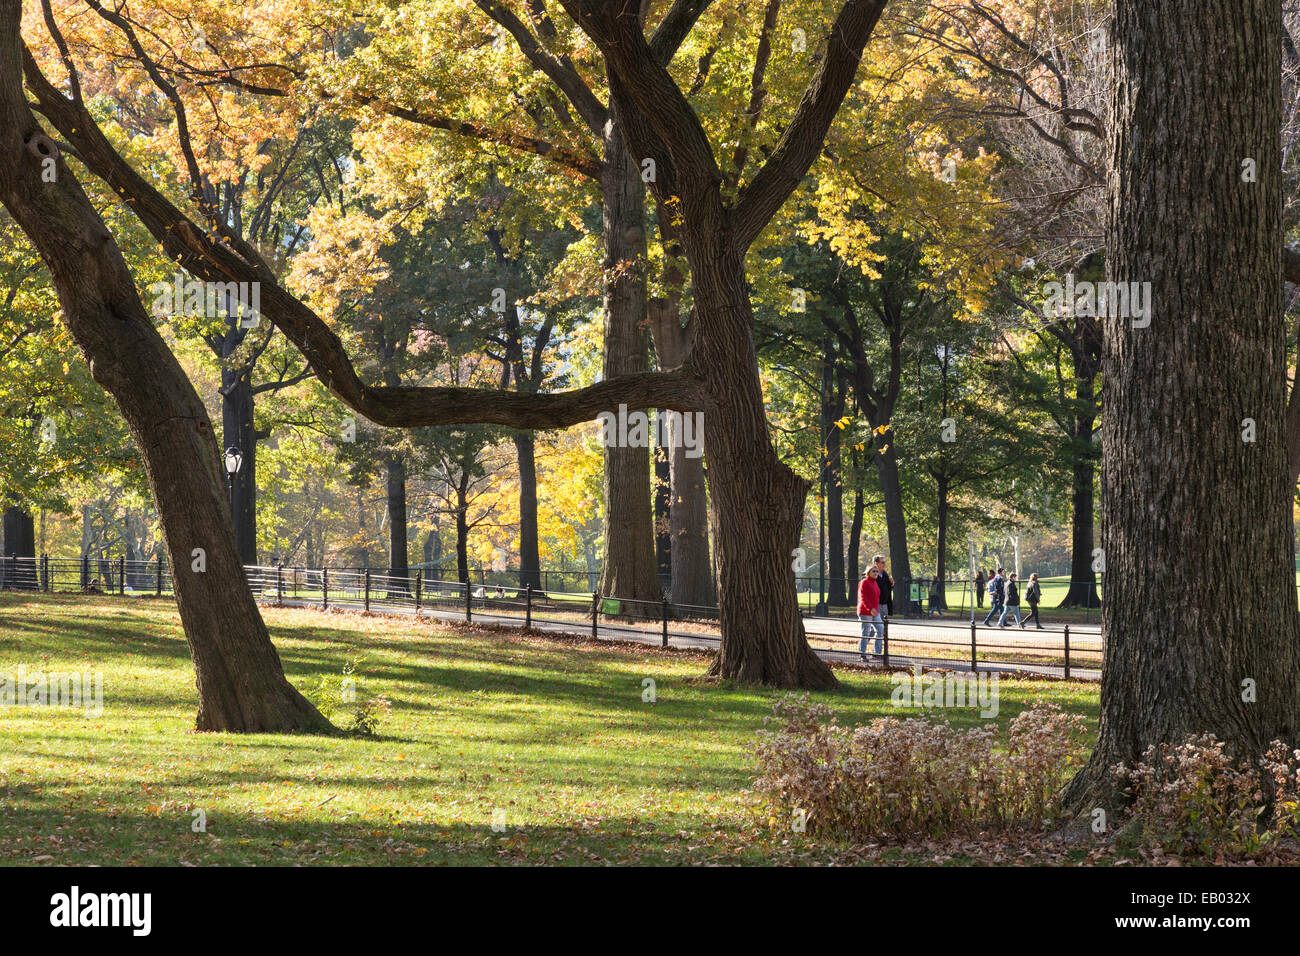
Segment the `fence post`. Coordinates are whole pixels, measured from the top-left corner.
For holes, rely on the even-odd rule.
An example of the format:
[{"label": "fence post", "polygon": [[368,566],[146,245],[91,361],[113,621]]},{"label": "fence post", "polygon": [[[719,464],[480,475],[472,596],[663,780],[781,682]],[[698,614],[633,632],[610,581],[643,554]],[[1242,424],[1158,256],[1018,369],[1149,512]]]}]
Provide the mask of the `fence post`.
[{"label": "fence post", "polygon": [[526,606],[525,629],[531,629],[532,601],[533,588],[530,581],[525,588],[525,598]]},{"label": "fence post", "polygon": [[598,635],[599,591],[593,591],[592,598],[592,638],[596,639]]},{"label": "fence post", "polygon": [[278,563],[276,567],[277,571],[277,605],[282,605],[283,597],[283,565]]},{"label": "fence post", "polygon": [[1067,623],[1064,628],[1064,678],[1068,680],[1070,677],[1070,637],[1069,626]]},{"label": "fence post", "polygon": [[418,619],[420,617],[421,605],[422,570],[417,570],[415,580],[415,614]]},{"label": "fence post", "polygon": [[890,668],[889,638],[889,618],[885,617],[883,621],[883,664],[886,669]]},{"label": "fence post", "polygon": [[364,569],[364,609],[368,612],[370,608],[371,571],[368,567]]},{"label": "fence post", "polygon": [[125,579],[124,580],[125,561],[124,556],[119,556],[118,566],[119,584],[119,595],[124,595]]},{"label": "fence post", "polygon": [[662,603],[662,647],[666,649],[669,645],[668,630],[668,623],[669,601],[666,595]]},{"label": "fence post", "polygon": [[466,622],[472,622],[472,585],[469,574],[467,572],[465,581],[466,599]]},{"label": "fence post", "polygon": [[977,656],[977,639],[976,626],[973,621],[971,624],[971,669],[973,673],[978,671]]},{"label": "fence post", "polygon": [[49,563],[49,558],[47,554],[42,556],[42,590],[46,592],[50,592]]},{"label": "fence post", "polygon": [[156,576],[156,596],[160,598],[162,589],[162,579],[163,575],[162,568],[162,558],[160,552],[157,559]]},{"label": "fence post", "polygon": [[84,592],[89,586],[89,570],[88,553],[82,555],[81,582],[81,588]]},{"label": "fence post", "polygon": [[328,567],[322,567],[322,610],[328,610]]}]

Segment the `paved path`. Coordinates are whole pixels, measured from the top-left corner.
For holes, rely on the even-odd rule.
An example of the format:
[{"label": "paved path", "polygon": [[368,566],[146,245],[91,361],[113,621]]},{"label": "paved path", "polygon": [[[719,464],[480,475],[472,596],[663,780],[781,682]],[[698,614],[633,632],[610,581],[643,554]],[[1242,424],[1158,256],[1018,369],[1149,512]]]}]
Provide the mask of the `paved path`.
[{"label": "paved path", "polygon": [[[915,664],[940,666],[959,671],[970,671],[970,622],[901,620],[890,622],[890,668],[907,668]],[[1046,628],[1042,631],[977,626],[977,670],[1064,677],[1064,666],[1045,662],[1004,659],[1036,654],[1043,657],[1063,658],[1063,629]],[[817,654],[825,660],[848,664],[860,663],[855,644],[860,635],[859,623],[853,620],[805,617],[805,630]],[[1100,625],[1070,625],[1071,677],[1088,680],[1100,679]],[[598,625],[597,638],[634,641],[661,647],[663,639],[662,624],[653,621],[643,626],[603,622]],[[548,606],[535,607],[532,624],[539,631],[591,637],[591,622],[548,618]],[[720,637],[715,633],[675,629],[669,622],[668,645],[681,648],[716,649]],[[523,615],[475,606],[473,621],[517,627],[523,625]],[[464,623],[465,611],[421,607],[420,618]],[[413,605],[371,603],[376,613],[415,616]],[[364,608],[361,601],[331,598],[329,606],[357,610]],[[312,608],[320,605],[316,602],[285,597],[283,606]],[[871,664],[881,663],[873,654]]]}]

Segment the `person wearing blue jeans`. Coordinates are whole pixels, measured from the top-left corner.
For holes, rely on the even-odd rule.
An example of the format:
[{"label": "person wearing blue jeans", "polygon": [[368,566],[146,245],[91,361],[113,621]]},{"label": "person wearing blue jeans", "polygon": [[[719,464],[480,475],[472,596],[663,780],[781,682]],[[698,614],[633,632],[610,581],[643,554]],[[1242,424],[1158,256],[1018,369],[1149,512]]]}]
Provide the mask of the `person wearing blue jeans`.
[{"label": "person wearing blue jeans", "polygon": [[1000,615],[1004,607],[1004,585],[1003,568],[999,567],[995,575],[989,582],[988,589],[991,599],[990,611],[982,623],[987,626],[991,620]]},{"label": "person wearing blue jeans", "polygon": [[1017,575],[1013,572],[1008,575],[1005,586],[1004,607],[998,623],[998,627],[1007,627],[1006,618],[1010,613],[1017,624],[1021,624]]},{"label": "person wearing blue jeans", "polygon": [[861,639],[859,645],[859,655],[864,663],[866,659],[868,638],[875,637],[875,654],[880,655],[882,651],[883,624],[880,603],[880,590],[877,581],[879,570],[873,566],[868,569],[867,576],[860,582],[859,590],[858,616],[861,623]]}]

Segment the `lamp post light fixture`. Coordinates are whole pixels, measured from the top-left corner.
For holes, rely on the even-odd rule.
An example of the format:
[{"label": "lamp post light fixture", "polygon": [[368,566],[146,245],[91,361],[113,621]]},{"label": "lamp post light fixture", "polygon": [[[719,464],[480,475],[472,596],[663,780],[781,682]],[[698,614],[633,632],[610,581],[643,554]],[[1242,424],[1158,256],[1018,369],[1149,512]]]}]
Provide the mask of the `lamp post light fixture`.
[{"label": "lamp post light fixture", "polygon": [[232,516],[233,517],[235,509],[233,490],[233,478],[240,470],[242,463],[242,453],[233,446],[226,449],[223,456]]}]

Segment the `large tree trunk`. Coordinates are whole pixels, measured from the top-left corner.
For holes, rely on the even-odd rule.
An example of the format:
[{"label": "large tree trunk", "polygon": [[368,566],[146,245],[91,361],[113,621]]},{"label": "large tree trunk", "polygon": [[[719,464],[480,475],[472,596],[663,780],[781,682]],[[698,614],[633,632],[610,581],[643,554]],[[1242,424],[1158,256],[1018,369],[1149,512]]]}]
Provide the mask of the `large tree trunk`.
[{"label": "large tree trunk", "polygon": [[[666,442],[667,434],[666,427],[661,424],[655,429],[656,436],[661,439],[654,457],[654,484],[653,515],[655,534],[656,565],[661,581],[671,581],[672,534],[670,530],[671,482],[670,448]],[[657,414],[662,418],[667,412],[660,409]]]},{"label": "large tree trunk", "polygon": [[[1151,325],[1135,329],[1127,318],[1107,319],[1103,356],[1103,542],[1108,572],[1102,616],[1105,645],[1099,736],[1091,761],[1066,793],[1075,810],[1086,811],[1113,795],[1110,767],[1139,758],[1148,745],[1178,741],[1193,733],[1215,733],[1239,757],[1257,757],[1274,737],[1296,743],[1300,637],[1291,549],[1290,490],[1283,429],[1286,346],[1282,308],[1279,134],[1281,13],[1276,0],[1116,0],[1110,102],[1108,269],[1112,281],[1151,282]],[[1241,181],[1242,158],[1256,160],[1257,183]],[[1255,441],[1242,440],[1246,417],[1256,423]],[[1213,68],[1170,68],[1175,63]]]},{"label": "large tree trunk", "polygon": [[389,530],[389,572],[392,577],[405,579],[409,577],[408,538],[408,523],[406,489],[407,473],[405,459],[399,454],[392,454],[386,458],[386,496]]},{"label": "large tree trunk", "polygon": [[[89,364],[93,377],[113,396],[144,459],[174,573],[177,604],[196,669],[199,704],[196,726],[200,730],[275,732],[329,729],[328,721],[287,681],[247,584],[234,541],[215,437],[206,409],[146,313],[120,251],[61,157],[55,161],[55,182],[43,182],[44,156],[54,152],[27,108],[23,92],[18,0],[0,1],[0,199],[37,248],[49,270],[60,299],[61,316]],[[206,568],[196,571],[197,552],[202,554]]]},{"label": "large tree trunk", "polygon": [[946,558],[949,509],[949,478],[946,472],[942,472],[936,477],[937,491],[937,533],[936,556],[936,576],[940,584],[937,594],[937,601],[932,604],[932,609],[946,609],[946,589],[944,585],[946,578]]},{"label": "large tree trunk", "polygon": [[[645,191],[639,164],[629,154],[613,118],[605,130],[605,169],[602,180],[605,293],[604,378],[648,371],[648,342],[645,325],[647,300],[645,279],[646,245],[644,201]],[[606,448],[605,453],[604,502],[605,525],[603,570],[599,586],[600,593],[625,599],[650,602],[661,602],[663,594],[655,559],[649,451],[645,448]]]},{"label": "large tree trunk", "polygon": [[1076,399],[1079,405],[1074,417],[1074,433],[1071,437],[1073,464],[1071,569],[1069,589],[1060,607],[1097,608],[1099,604],[1093,567],[1094,533],[1094,475],[1095,465],[1093,437],[1095,418],[1088,410],[1095,408],[1095,377],[1087,370],[1079,370],[1080,363],[1087,360],[1076,354]]},{"label": "large tree trunk", "polygon": [[[718,600],[709,542],[709,508],[704,464],[699,445],[701,435],[694,433],[695,451],[687,449],[684,432],[685,423],[679,415],[668,415],[667,437],[669,446],[667,455],[670,496],[668,511],[671,594],[674,604],[698,607],[712,607]],[[664,299],[655,299],[649,303],[649,319],[657,362],[661,369],[677,368],[689,358],[694,338],[694,319],[683,327],[676,294]]]},{"label": "large tree trunk", "polygon": [[912,578],[907,543],[906,519],[902,503],[901,483],[895,449],[893,445],[894,437],[892,430],[876,437],[877,449],[874,457],[881,486],[885,509],[889,547],[889,571],[895,583],[891,614],[906,613],[911,609],[909,590]]},{"label": "large tree trunk", "polygon": [[535,458],[535,438],[533,432],[516,432],[513,437],[518,465],[520,488],[519,498],[520,528],[519,550],[520,558],[519,584],[521,588],[530,585],[536,590],[541,588],[538,512],[537,477]]},{"label": "large tree trunk", "polygon": [[[0,555],[3,559],[18,558],[35,559],[35,538],[33,517],[28,513],[15,505],[5,508],[3,519],[3,551]],[[0,577],[6,587],[34,588],[38,585],[35,561],[20,564],[16,562],[7,565]]]},{"label": "large tree trunk", "polygon": [[[256,462],[257,442],[254,431],[254,399],[251,384],[252,368],[228,368],[222,367],[222,411],[224,448],[237,448],[242,456],[240,468],[230,481],[234,532],[240,560],[246,565],[256,565],[257,559],[256,492]],[[226,335],[225,347],[232,350],[240,340],[236,335]]]},{"label": "large tree trunk", "polygon": [[854,492],[854,501],[848,541],[847,558],[847,574],[849,581],[849,591],[855,604],[857,586],[860,579],[860,560],[861,538],[865,506],[863,492],[859,489]]},{"label": "large tree trunk", "polygon": [[845,571],[844,550],[842,458],[842,444],[840,430],[836,423],[843,415],[846,403],[846,395],[835,369],[834,340],[828,337],[823,340],[823,406],[825,445],[824,473],[826,506],[828,589],[828,605],[842,607],[851,604]]},{"label": "large tree trunk", "polygon": [[771,445],[752,334],[753,320],[745,279],[743,255],[703,235],[693,237],[692,272],[700,324],[691,363],[710,370],[710,405],[705,411],[705,438],[712,480],[710,490],[716,514],[715,547],[718,563],[721,629],[725,637],[710,673],[724,679],[786,687],[829,688],[838,684],[828,666],[809,648],[802,626],[790,556],[798,541],[809,483],[777,458]]}]

